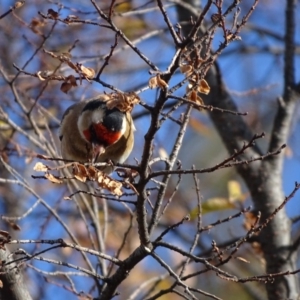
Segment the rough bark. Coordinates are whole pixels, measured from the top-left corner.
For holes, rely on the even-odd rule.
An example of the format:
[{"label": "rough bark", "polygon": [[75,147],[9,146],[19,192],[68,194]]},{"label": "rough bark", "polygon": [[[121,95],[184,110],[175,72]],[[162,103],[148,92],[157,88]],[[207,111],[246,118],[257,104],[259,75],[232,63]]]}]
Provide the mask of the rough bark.
[{"label": "rough bark", "polygon": [[[31,296],[30,296],[26,286],[25,286],[22,274],[20,267],[13,263],[1,268],[0,273],[0,279],[2,284],[2,288],[0,288],[0,300],[32,300]],[[11,255],[9,258],[9,251],[5,250],[0,250],[0,260],[2,263],[7,262],[12,260],[13,258]]]}]

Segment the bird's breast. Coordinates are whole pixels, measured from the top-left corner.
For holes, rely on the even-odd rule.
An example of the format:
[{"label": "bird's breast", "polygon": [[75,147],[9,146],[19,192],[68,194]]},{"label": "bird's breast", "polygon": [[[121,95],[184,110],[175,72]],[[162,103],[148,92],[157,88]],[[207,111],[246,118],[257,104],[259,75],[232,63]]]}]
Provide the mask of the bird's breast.
[{"label": "bird's breast", "polygon": [[111,145],[115,143],[121,138],[122,132],[118,131],[113,131],[108,129],[101,123],[93,123],[89,128],[83,131],[83,133],[87,141],[91,143],[102,145],[106,147]]}]

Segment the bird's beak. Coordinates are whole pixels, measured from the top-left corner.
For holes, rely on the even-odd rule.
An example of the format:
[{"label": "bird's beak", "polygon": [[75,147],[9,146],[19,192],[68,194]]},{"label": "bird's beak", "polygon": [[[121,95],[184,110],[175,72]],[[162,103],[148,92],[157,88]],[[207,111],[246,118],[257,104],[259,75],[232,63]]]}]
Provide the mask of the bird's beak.
[{"label": "bird's beak", "polygon": [[93,163],[97,162],[98,157],[105,152],[105,147],[102,145],[94,143],[92,143],[93,157]]}]

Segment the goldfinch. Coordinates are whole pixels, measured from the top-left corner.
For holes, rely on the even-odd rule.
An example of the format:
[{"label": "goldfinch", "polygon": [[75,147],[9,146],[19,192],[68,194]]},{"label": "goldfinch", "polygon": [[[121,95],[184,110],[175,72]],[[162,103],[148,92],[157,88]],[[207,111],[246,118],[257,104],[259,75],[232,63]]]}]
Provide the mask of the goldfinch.
[{"label": "goldfinch", "polygon": [[[132,151],[134,143],[134,124],[130,112],[122,112],[117,108],[108,109],[104,100],[106,95],[100,95],[93,99],[80,102],[69,107],[65,112],[62,119],[59,136],[61,143],[61,153],[63,158],[81,163],[92,162],[100,162],[111,161],[114,163],[124,163]],[[106,167],[103,171],[109,174],[113,171],[113,167]]]}]

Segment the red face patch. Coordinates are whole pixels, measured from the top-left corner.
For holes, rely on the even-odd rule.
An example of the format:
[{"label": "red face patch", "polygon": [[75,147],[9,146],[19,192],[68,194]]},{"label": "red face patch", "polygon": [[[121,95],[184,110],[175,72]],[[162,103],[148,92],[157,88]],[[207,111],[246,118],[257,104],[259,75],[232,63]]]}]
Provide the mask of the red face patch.
[{"label": "red face patch", "polygon": [[97,124],[93,124],[87,129],[83,131],[83,134],[88,142],[97,144],[102,145],[106,147],[113,144],[119,140],[121,136],[121,132],[116,132],[108,130],[103,124],[99,123]]}]

